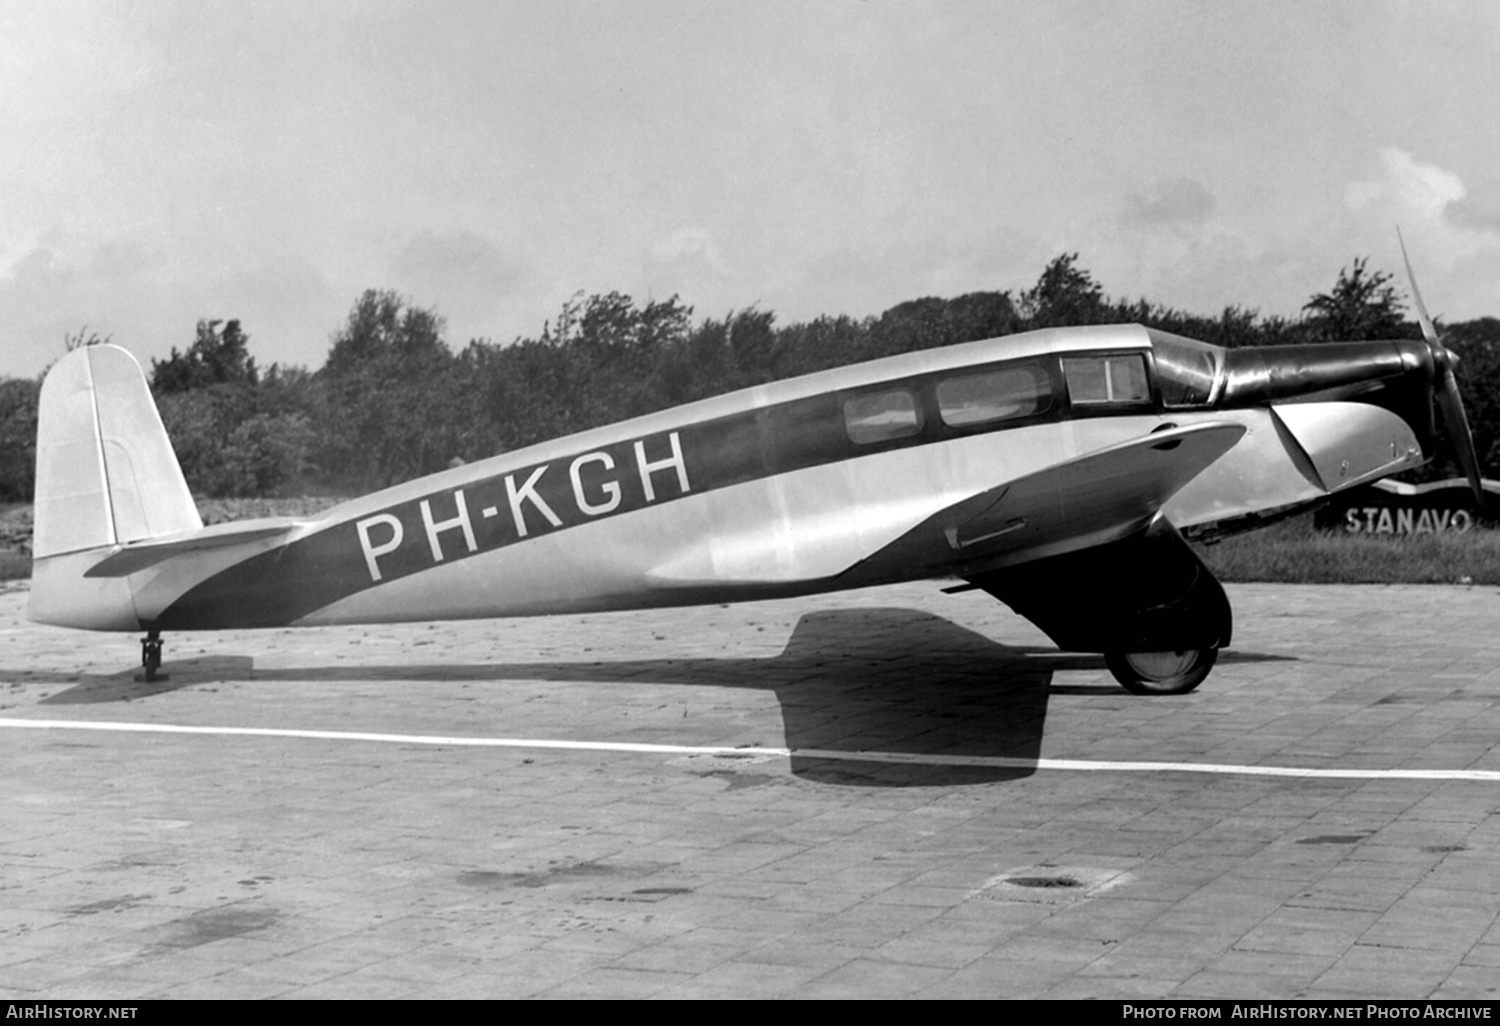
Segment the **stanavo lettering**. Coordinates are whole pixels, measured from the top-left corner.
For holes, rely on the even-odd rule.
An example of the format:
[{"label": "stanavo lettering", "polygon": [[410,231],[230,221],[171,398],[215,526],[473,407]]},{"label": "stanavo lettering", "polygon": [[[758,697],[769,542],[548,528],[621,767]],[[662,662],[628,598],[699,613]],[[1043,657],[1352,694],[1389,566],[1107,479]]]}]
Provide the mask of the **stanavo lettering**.
[{"label": "stanavo lettering", "polygon": [[1403,534],[1441,533],[1446,531],[1467,532],[1474,527],[1474,516],[1468,510],[1393,508],[1383,507],[1350,508],[1345,513],[1345,530],[1350,533]]}]

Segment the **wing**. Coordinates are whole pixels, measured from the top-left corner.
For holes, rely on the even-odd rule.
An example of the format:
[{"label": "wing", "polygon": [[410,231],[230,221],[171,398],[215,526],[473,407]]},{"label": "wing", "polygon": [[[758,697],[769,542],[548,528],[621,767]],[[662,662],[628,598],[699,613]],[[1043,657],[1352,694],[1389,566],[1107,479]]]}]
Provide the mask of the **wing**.
[{"label": "wing", "polygon": [[852,586],[905,576],[948,574],[964,576],[1116,541],[1141,531],[1177,492],[1237,443],[1247,429],[1238,423],[1216,422],[1167,429],[1090,453],[1005,484],[948,507],[852,568],[846,575]]}]

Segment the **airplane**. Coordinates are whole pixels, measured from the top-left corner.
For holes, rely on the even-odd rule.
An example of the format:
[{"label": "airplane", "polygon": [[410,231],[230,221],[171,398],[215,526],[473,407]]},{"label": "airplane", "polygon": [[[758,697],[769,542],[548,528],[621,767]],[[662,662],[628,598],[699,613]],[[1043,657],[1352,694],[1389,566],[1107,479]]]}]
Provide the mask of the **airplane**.
[{"label": "airplane", "polygon": [[74,349],[47,374],[40,397],[30,619],[96,631],[141,631],[143,680],[160,680],[164,632],[548,615],[784,598],[922,579],[953,580],[951,591],[982,589],[1040,628],[1061,650],[1101,654],[1118,683],[1137,695],[1182,694],[1199,686],[1233,636],[1228,596],[1188,543],[1261,526],[1318,505],[1333,494],[1427,462],[1443,428],[1477,496],[1479,467],[1454,375],[1456,357],[1443,346],[1411,281],[1424,339],[1227,349],[1135,324],[1054,328],[899,355],[762,385],[528,447],[392,487],[307,518],[272,518],[204,527],[137,361],[125,350],[108,344]]}]

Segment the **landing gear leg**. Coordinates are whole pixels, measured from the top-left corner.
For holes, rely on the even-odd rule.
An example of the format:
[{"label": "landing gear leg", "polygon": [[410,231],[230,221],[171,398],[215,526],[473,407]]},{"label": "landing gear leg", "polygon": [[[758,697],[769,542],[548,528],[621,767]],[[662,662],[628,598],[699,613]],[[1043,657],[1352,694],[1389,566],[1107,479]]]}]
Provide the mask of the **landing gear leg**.
[{"label": "landing gear leg", "polygon": [[148,631],[147,636],[141,639],[143,673],[135,677],[136,681],[152,682],[169,680],[169,675],[158,673],[162,660],[162,648],[163,644],[158,630],[153,629]]}]

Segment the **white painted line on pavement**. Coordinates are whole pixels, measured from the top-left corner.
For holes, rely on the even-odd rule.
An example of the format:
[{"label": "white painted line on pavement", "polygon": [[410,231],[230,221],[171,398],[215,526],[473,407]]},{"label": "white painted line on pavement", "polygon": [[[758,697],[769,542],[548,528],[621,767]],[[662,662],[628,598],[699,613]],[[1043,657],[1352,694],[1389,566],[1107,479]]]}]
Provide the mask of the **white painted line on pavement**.
[{"label": "white painted line on pavement", "polygon": [[0,728],[107,731],[112,732],[236,736],[430,745],[448,747],[475,747],[612,752],[669,755],[771,756],[899,764],[1066,771],[1176,773],[1282,777],[1304,779],[1470,781],[1500,782],[1500,771],[1453,769],[1350,769],[1202,763],[1113,761],[928,754],[876,751],[679,745],[513,738],[460,737],[363,732],[239,727],[194,726],[154,723],[0,718]]}]

